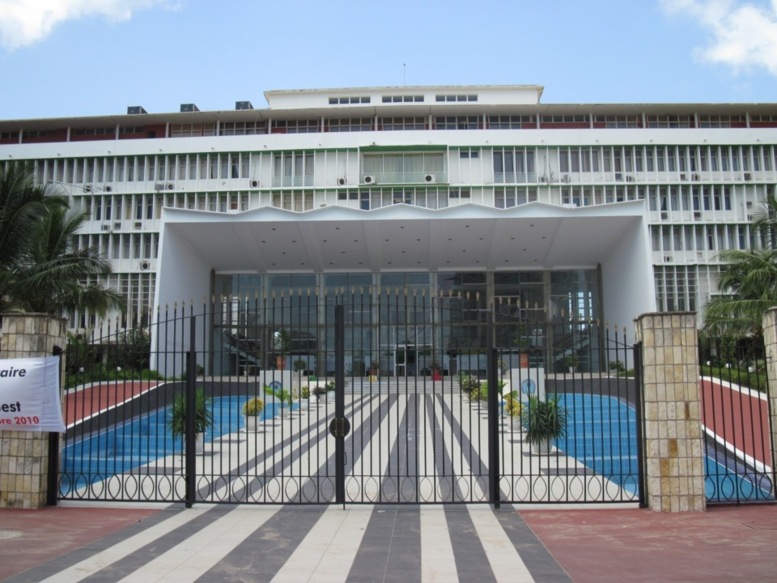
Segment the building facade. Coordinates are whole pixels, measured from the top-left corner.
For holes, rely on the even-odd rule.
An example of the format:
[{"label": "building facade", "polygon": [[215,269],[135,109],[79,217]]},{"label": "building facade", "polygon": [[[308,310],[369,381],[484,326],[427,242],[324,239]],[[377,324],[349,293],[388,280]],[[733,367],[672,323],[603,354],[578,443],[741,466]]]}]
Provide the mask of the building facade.
[{"label": "building facade", "polygon": [[[500,298],[514,298],[546,319],[606,320],[628,326],[639,313],[651,311],[698,311],[715,292],[720,250],[750,246],[749,221],[777,182],[777,104],[542,104],[540,86],[439,86],[435,87],[393,87],[265,92],[268,108],[255,110],[249,102],[238,102],[234,110],[202,112],[193,104],[183,104],[177,113],[155,114],[135,105],[119,116],[0,121],[0,161],[30,161],[39,184],[49,183],[71,196],[75,207],[90,213],[77,244],[94,247],[112,260],[114,271],[108,284],[127,297],[128,312],[120,317],[120,327],[150,324],[156,308],[182,300],[249,295],[296,287],[312,289],[410,287],[432,294],[475,293],[485,305]],[[70,328],[95,328],[101,325],[92,314],[72,314]]]}]

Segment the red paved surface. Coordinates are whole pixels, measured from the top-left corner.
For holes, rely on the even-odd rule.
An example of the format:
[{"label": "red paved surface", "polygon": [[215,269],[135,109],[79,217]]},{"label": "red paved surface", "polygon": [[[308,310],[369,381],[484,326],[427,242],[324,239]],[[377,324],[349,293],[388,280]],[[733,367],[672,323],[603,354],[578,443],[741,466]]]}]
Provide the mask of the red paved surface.
[{"label": "red paved surface", "polygon": [[520,511],[522,517],[576,583],[683,582],[777,582],[777,505],[735,507],[714,507],[703,513],[657,513],[647,510],[552,510]]},{"label": "red paved surface", "polygon": [[[61,556],[159,512],[153,509],[142,509],[51,507],[37,510],[0,509],[0,581],[57,557]],[[9,535],[20,534],[12,538],[5,538]]]},{"label": "red paved surface", "polygon": [[77,391],[68,391],[65,397],[64,410],[65,423],[68,426],[77,421],[88,417],[94,413],[130,399],[157,386],[159,383],[155,381],[139,381],[128,380],[124,381],[105,381]]},{"label": "red paved surface", "polygon": [[744,390],[739,391],[725,384],[713,380],[708,377],[703,377],[701,384],[702,414],[703,423],[721,437],[741,451],[765,464],[770,465],[772,460],[769,430],[769,419],[768,404],[765,396],[755,391]]}]

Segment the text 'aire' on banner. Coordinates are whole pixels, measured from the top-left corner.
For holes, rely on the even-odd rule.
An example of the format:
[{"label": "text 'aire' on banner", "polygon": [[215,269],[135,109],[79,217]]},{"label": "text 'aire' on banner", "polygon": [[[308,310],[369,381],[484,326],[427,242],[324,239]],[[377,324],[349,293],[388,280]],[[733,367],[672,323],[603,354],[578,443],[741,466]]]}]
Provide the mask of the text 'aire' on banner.
[{"label": "text 'aire' on banner", "polygon": [[60,360],[58,356],[0,360],[0,430],[60,432],[65,431],[59,387],[59,374]]}]

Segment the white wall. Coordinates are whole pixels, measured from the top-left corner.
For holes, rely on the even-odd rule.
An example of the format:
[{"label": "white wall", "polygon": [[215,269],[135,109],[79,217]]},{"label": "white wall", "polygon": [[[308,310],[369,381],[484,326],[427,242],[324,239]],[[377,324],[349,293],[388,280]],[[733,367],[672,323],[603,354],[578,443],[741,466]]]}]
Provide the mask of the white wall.
[{"label": "white wall", "polygon": [[656,305],[653,269],[651,262],[648,228],[644,217],[635,217],[634,226],[626,231],[616,245],[612,245],[612,251],[602,262],[602,291],[607,321],[612,325],[617,325],[619,330],[627,329],[629,338],[633,340],[633,321],[639,314],[655,311]]},{"label": "white wall", "polygon": [[[152,328],[152,354],[162,352],[151,366],[166,376],[180,376],[185,368],[184,351],[189,349],[190,328],[189,319],[182,319],[183,314],[190,315],[192,306],[195,315],[200,315],[196,320],[197,331],[196,337],[198,357],[204,351],[210,335],[209,319],[201,316],[203,309],[203,301],[211,296],[210,281],[211,268],[176,229],[175,223],[169,223],[165,220],[168,212],[163,210],[155,296],[155,304],[158,308]],[[166,351],[174,352],[169,356],[163,356]]]}]

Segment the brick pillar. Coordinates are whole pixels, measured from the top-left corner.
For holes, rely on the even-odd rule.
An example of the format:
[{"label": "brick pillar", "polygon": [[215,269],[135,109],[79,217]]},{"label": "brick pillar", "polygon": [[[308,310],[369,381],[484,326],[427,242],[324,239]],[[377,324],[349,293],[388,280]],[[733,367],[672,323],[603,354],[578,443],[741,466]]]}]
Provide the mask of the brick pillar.
[{"label": "brick pillar", "polygon": [[777,307],[773,307],[766,312],[763,317],[764,339],[766,359],[769,403],[770,408],[772,467],[777,469]]},{"label": "brick pillar", "polygon": [[705,511],[705,475],[703,452],[698,354],[698,337],[695,313],[650,313],[635,319],[636,339],[642,342],[645,463],[648,507],[656,511]]},{"label": "brick pillar", "polygon": [[[0,431],[0,507],[38,508],[46,505],[47,493],[49,432],[36,431]],[[65,347],[66,339],[65,320],[42,314],[2,314],[0,318],[0,359],[52,356],[55,346]]]}]

